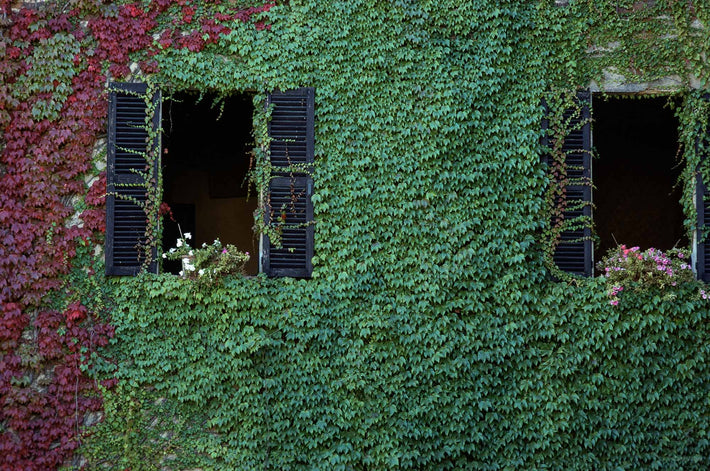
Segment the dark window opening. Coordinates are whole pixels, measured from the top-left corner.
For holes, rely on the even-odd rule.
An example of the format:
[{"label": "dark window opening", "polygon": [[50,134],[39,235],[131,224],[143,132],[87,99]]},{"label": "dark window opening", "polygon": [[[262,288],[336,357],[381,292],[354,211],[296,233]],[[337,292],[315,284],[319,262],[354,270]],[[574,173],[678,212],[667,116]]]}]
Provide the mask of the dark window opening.
[{"label": "dark window opening", "polygon": [[680,202],[682,188],[677,182],[682,170],[678,155],[678,121],[668,104],[667,97],[635,99],[616,97],[605,99],[601,97],[594,100],[593,142],[598,158],[593,161],[594,203],[594,221],[599,244],[595,257],[599,261],[616,243],[639,247],[643,250],[653,247],[663,250],[689,245],[683,226],[684,216]]},{"label": "dark window opening", "polygon": [[[251,94],[232,95],[219,104],[215,104],[215,96],[179,92],[163,102],[162,143],[163,199],[172,209],[175,221],[165,218],[162,244],[165,251],[174,246],[179,235],[178,222],[183,233],[190,232],[193,236],[191,246],[200,247],[203,243],[210,244],[218,237],[223,245],[234,244],[239,250],[249,252],[251,257],[246,267],[246,274],[252,275],[258,273],[259,243],[254,231],[254,212],[257,208],[258,199],[253,187],[249,188],[248,173],[254,145],[252,136],[254,107]],[[177,273],[180,269],[180,262],[166,262],[163,267],[166,272]]]}]

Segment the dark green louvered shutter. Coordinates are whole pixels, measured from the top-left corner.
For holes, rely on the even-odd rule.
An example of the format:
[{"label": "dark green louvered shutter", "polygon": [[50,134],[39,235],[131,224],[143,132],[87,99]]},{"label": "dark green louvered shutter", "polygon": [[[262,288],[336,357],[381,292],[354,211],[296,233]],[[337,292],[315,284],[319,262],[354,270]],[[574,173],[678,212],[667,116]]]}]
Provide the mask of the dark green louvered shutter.
[{"label": "dark green louvered shutter", "polygon": [[[565,111],[564,118],[569,121],[570,133],[565,137],[562,149],[565,154],[565,160],[567,176],[569,183],[565,188],[564,196],[566,209],[563,213],[564,221],[570,221],[584,216],[591,219],[592,215],[591,203],[592,199],[591,174],[591,126],[590,117],[591,95],[589,91],[577,92],[577,100],[581,106]],[[552,258],[557,266],[562,271],[583,276],[591,276],[593,272],[593,250],[589,223],[582,226],[563,231]],[[543,127],[547,127],[547,118],[543,123]],[[559,222],[552,220],[553,225]],[[548,144],[546,136],[544,144]]]},{"label": "dark green louvered shutter", "polygon": [[270,150],[270,159],[273,170],[265,203],[265,223],[280,231],[282,247],[276,248],[266,235],[263,240],[262,271],[268,275],[276,277],[285,276],[302,278],[311,276],[314,238],[312,198],[313,184],[311,174],[314,157],[314,88],[302,88],[283,92],[273,92],[267,98],[267,106],[273,106],[268,131],[271,139]]},{"label": "dark green louvered shutter", "polygon": [[698,279],[706,282],[710,282],[710,237],[704,237],[704,229],[710,226],[710,194],[707,187],[702,180],[702,176],[698,173],[696,191],[697,224],[698,228],[696,238],[696,254],[697,260],[696,264]]},{"label": "dark green louvered shutter", "polygon": [[[145,245],[147,241],[146,234],[147,220],[145,211],[135,202],[144,203],[147,197],[146,178],[154,183],[157,179],[159,138],[157,134],[151,143],[146,125],[148,111],[144,98],[148,92],[147,85],[142,83],[110,83],[109,101],[107,163],[107,194],[106,259],[106,275],[136,275],[144,265],[146,254]],[[160,125],[160,97],[158,91],[152,97],[155,112],[151,123],[154,130],[158,130]],[[157,273],[157,248],[154,245],[148,270]],[[153,152],[155,163],[149,167],[144,155]]]},{"label": "dark green louvered shutter", "polygon": [[[708,182],[703,181],[702,174],[698,171],[696,183],[696,205],[697,219],[696,246],[696,268],[698,279],[706,282],[710,282],[710,236],[705,237],[705,230],[710,227],[710,191],[708,191]],[[710,145],[710,129],[706,129],[705,145]],[[697,144],[697,149],[700,150],[701,137],[698,137]],[[705,151],[704,159],[708,158],[707,154],[710,150],[705,146]],[[703,99],[710,101],[710,94],[706,94]]]}]

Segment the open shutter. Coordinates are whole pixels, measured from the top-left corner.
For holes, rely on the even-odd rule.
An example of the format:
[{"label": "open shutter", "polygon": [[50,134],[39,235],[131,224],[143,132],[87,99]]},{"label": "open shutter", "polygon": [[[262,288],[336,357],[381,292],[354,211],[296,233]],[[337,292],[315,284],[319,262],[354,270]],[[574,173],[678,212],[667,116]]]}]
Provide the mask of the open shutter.
[{"label": "open shutter", "polygon": [[[704,237],[705,230],[710,227],[710,191],[708,191],[708,185],[710,182],[703,182],[702,174],[698,170],[696,178],[696,205],[697,219],[696,246],[696,268],[698,279],[706,282],[710,282],[710,236]],[[710,151],[707,146],[710,145],[710,129],[706,129],[705,145],[706,143],[704,159],[707,159]],[[699,136],[697,142],[697,147],[700,151],[700,145],[701,137]],[[705,94],[704,99],[710,101],[710,94]]]},{"label": "open shutter", "polygon": [[267,106],[273,106],[268,130],[271,141],[270,146],[270,161],[273,169],[265,204],[264,216],[266,224],[279,231],[281,235],[281,248],[276,248],[265,234],[263,238],[262,271],[269,276],[310,277],[312,270],[313,244],[314,239],[312,197],[313,183],[311,175],[314,158],[314,88],[302,88],[283,92],[273,92],[267,98]]},{"label": "open shutter", "polygon": [[[566,209],[563,214],[564,221],[570,221],[583,216],[591,219],[592,213],[591,207],[592,195],[591,180],[592,176],[591,143],[591,126],[590,117],[591,95],[589,91],[578,92],[577,97],[580,107],[567,110],[564,115],[566,119],[570,119],[570,132],[565,138],[562,149],[565,154],[565,162],[569,184],[565,188],[565,197]],[[562,271],[583,276],[591,276],[593,272],[593,250],[589,223],[582,226],[563,231],[558,244],[553,255],[553,259],[557,267]],[[547,119],[544,120],[543,127],[547,126]],[[558,221],[552,221],[553,225]]]},{"label": "open shutter", "polygon": [[710,282],[710,237],[704,237],[704,229],[710,226],[710,194],[707,187],[702,181],[702,177],[699,173],[697,176],[696,197],[696,203],[698,222],[697,220],[696,248],[696,266],[698,279],[706,282]]},{"label": "open shutter", "polygon": [[[156,183],[159,161],[159,138],[157,134],[152,142],[146,126],[148,115],[145,99],[148,89],[145,83],[111,83],[109,89],[108,143],[107,152],[107,194],[106,257],[106,275],[136,275],[144,265],[146,254],[146,242],[147,216],[144,209],[139,205],[145,203],[147,199],[146,180],[152,184]],[[160,124],[160,97],[158,91],[152,97],[155,111],[151,124],[154,131],[158,131]],[[154,244],[151,250],[151,260],[147,270],[157,272],[157,248]],[[150,167],[145,157],[149,154],[155,155],[154,164]]]}]

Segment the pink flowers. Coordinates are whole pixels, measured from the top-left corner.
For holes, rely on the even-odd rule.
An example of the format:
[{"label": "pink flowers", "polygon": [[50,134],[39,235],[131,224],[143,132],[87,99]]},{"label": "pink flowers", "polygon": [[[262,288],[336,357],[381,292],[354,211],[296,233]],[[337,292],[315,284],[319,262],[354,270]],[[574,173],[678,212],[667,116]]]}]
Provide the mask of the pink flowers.
[{"label": "pink flowers", "polygon": [[607,295],[612,306],[617,306],[620,301],[620,293],[626,288],[634,291],[655,290],[663,290],[667,288],[675,287],[682,283],[693,282],[694,278],[691,266],[686,262],[688,255],[687,250],[679,249],[672,249],[666,252],[653,248],[642,251],[637,247],[627,248],[624,244],[610,250],[604,258],[599,262],[598,266],[607,282]]},{"label": "pink flowers", "polygon": [[608,297],[609,295],[611,305],[614,306],[618,305],[619,301],[618,294],[625,288],[621,285],[616,285],[616,284],[611,286],[611,287],[607,292]]}]

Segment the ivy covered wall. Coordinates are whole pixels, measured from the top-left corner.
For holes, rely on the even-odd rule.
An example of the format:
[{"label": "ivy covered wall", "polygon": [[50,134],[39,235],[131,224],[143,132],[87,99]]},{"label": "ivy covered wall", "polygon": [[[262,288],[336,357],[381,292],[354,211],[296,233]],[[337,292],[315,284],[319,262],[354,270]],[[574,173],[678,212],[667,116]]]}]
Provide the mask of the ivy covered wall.
[{"label": "ivy covered wall", "polygon": [[[612,70],[637,83],[677,75],[685,175],[687,230],[694,230],[693,181],[706,141],[708,110],[700,95],[707,87],[710,8],[693,2],[573,1],[563,8],[550,1],[292,1],[265,5],[161,0],[141,3],[77,1],[47,13],[2,5],[2,134],[0,282],[3,308],[0,444],[6,469],[44,469],[68,463],[78,444],[89,468],[103,464],[116,469],[156,469],[166,463],[176,469],[392,469],[535,469],[705,469],[708,465],[708,306],[695,283],[625,294],[612,307],[602,278],[553,282],[547,260],[550,205],[545,193],[549,180],[541,163],[542,99],[559,90],[575,91]],[[94,244],[102,242],[103,177],[96,179],[103,156],[93,151],[105,128],[106,81],[140,78],[169,91],[255,92],[259,104],[270,90],[315,86],[316,114],[314,187],[315,253],[312,279],[232,278],[215,287],[203,287],[169,274],[106,279]],[[104,397],[105,421],[81,434],[79,417],[99,408]],[[263,143],[264,112],[256,111],[256,144]],[[82,225],[65,224],[76,211],[82,212]],[[49,388],[35,380],[47,370]]]}]

